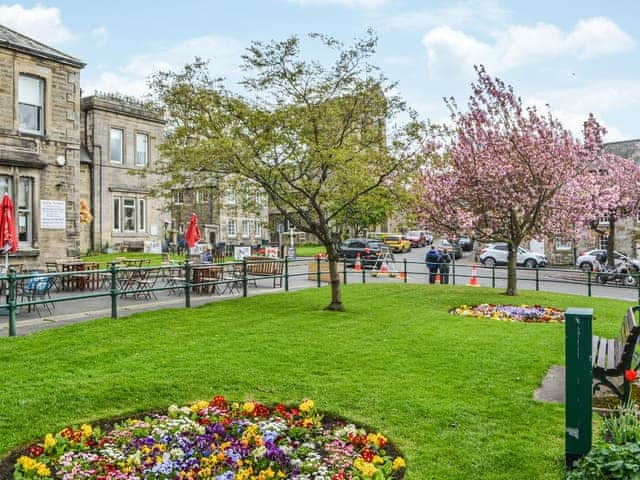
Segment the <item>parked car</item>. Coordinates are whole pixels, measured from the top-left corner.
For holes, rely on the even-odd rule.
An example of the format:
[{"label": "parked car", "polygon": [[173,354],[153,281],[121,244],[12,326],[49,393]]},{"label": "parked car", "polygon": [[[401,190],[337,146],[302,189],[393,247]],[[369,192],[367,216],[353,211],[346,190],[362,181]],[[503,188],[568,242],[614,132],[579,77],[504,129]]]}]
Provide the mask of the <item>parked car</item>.
[{"label": "parked car", "polygon": [[424,231],[423,229],[422,233],[424,234],[426,240],[426,244],[429,245],[433,244],[434,240],[434,237],[432,233],[428,231]]},{"label": "parked car", "polygon": [[411,247],[414,248],[423,247],[427,245],[427,240],[425,236],[423,231],[408,231],[403,237],[411,242]]},{"label": "parked car", "polygon": [[381,248],[384,244],[378,240],[375,240],[363,238],[355,238],[347,240],[338,246],[338,252],[341,258],[345,258],[345,263],[349,266],[355,266],[357,255],[360,254],[361,262],[363,267],[379,267]]},{"label": "parked car", "polygon": [[388,234],[390,235],[385,235],[383,240],[384,244],[388,245],[394,253],[403,253],[411,251],[411,242],[403,237],[401,234]]},{"label": "parked car", "polygon": [[457,242],[444,239],[440,239],[437,243],[437,247],[439,250],[443,250],[446,248],[450,249],[453,254],[455,259],[458,259],[462,257],[462,250]]},{"label": "parked car", "polygon": [[471,238],[467,236],[459,236],[457,240],[458,245],[460,245],[461,249],[464,251],[472,251],[473,249],[474,244],[474,240]]},{"label": "parked car", "polygon": [[[508,263],[508,245],[505,243],[493,243],[481,249],[479,258],[484,266],[505,265]],[[519,246],[516,261],[517,265],[524,266],[528,268],[543,267],[547,265],[548,261],[545,255],[529,251]]]},{"label": "parked car", "polygon": [[[576,261],[576,266],[585,272],[594,270],[594,265],[597,256],[605,255],[605,258],[607,253],[605,249],[593,249],[586,252],[580,253]],[[614,263],[617,264],[627,259],[626,255],[617,251],[614,251]],[[638,260],[631,260],[630,262],[638,264]]]}]

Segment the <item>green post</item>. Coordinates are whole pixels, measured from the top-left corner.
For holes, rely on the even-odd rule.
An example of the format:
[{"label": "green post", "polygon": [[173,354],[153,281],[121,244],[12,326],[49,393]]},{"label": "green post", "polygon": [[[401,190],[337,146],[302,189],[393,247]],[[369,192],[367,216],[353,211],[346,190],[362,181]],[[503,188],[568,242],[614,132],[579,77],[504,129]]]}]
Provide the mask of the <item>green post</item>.
[{"label": "green post", "polygon": [[456,280],[455,261],[455,252],[452,256],[452,285],[454,285],[456,284]]},{"label": "green post", "polygon": [[284,265],[285,287],[285,291],[289,291],[289,280],[288,261],[288,257],[285,257],[284,260]]},{"label": "green post", "polygon": [[246,257],[243,257],[243,279],[242,283],[243,287],[243,297],[247,297],[248,293],[248,288],[247,267],[247,262]]},{"label": "green post", "polygon": [[190,296],[191,292],[191,267],[188,259],[185,259],[184,264],[184,276],[185,274],[184,280],[185,286],[184,284],[185,294],[185,307],[190,309],[191,305],[191,300]]},{"label": "green post", "polygon": [[407,260],[405,257],[403,260],[403,269],[404,277],[403,279],[404,283],[407,283]]},{"label": "green post", "polygon": [[17,309],[16,300],[16,272],[14,267],[9,267],[8,284],[8,300],[9,322],[9,336],[17,336],[16,325],[16,313]]},{"label": "green post", "polygon": [[496,269],[495,262],[492,266],[492,288],[496,288]]},{"label": "green post", "polygon": [[565,314],[566,398],[565,419],[565,465],[570,468],[576,460],[587,454],[591,448],[592,430],[592,331],[593,309],[587,308],[568,308]]},{"label": "green post", "polygon": [[317,288],[320,288],[321,286],[321,274],[320,270],[321,266],[321,262],[319,257],[316,257],[316,272]]},{"label": "green post", "polygon": [[117,268],[115,260],[114,262],[111,262],[110,269],[110,285],[111,307],[111,318],[117,318],[118,315],[117,310],[117,299],[119,292],[117,286]]},{"label": "green post", "polygon": [[540,290],[539,279],[539,269],[537,265],[535,268],[535,287],[536,291],[538,291]]},{"label": "green post", "polygon": [[592,279],[591,270],[587,271],[587,289],[588,297],[591,297],[592,295]]},{"label": "green post", "polygon": [[366,278],[365,273],[364,262],[362,265],[362,271],[361,269],[362,277],[362,282],[363,284],[366,283]]},{"label": "green post", "polygon": [[347,285],[347,270],[346,257],[343,257],[343,281],[344,285]]}]

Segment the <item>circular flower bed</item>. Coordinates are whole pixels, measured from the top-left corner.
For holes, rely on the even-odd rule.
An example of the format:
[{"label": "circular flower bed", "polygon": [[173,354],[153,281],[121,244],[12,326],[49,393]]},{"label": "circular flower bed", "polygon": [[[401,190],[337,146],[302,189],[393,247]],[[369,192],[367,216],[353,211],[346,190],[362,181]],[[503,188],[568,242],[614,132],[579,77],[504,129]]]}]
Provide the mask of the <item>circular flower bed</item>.
[{"label": "circular flower bed", "polygon": [[313,400],[306,400],[295,409],[279,405],[271,408],[256,402],[228,404],[224,397],[218,396],[209,402],[201,401],[187,407],[170,406],[166,414],[156,414],[141,418],[132,418],[104,429],[83,424],[79,429],[67,428],[55,434],[47,434],[42,442],[29,447],[15,462],[14,479],[115,480],[135,479],[238,480],[294,479],[298,480],[399,479],[404,476],[405,463],[403,458],[392,454],[394,450],[381,433],[370,433],[342,420],[326,419],[316,412]]},{"label": "circular flower bed", "polygon": [[551,307],[545,307],[538,305],[505,305],[482,304],[474,306],[463,305],[452,309],[448,313],[465,316],[482,317],[506,321],[533,323],[564,323],[564,311]]}]

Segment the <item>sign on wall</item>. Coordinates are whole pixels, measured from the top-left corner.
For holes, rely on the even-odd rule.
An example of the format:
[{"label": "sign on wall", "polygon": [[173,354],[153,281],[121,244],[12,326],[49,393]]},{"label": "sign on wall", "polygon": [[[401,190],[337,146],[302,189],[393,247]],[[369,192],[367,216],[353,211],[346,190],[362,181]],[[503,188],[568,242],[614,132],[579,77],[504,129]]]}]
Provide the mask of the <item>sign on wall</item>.
[{"label": "sign on wall", "polygon": [[251,247],[249,246],[235,246],[234,249],[234,258],[237,260],[241,260],[245,258],[246,257],[251,255]]},{"label": "sign on wall", "polygon": [[65,203],[64,201],[50,200],[40,200],[40,228],[45,229],[60,229],[64,230],[66,227],[66,214]]}]

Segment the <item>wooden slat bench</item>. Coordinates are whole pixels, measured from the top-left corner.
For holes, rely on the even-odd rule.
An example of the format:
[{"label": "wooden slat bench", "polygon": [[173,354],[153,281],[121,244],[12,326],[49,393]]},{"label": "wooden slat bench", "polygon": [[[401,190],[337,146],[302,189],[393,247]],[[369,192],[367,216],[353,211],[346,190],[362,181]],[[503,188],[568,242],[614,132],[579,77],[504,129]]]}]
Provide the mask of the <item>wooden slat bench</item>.
[{"label": "wooden slat bench", "polygon": [[[593,376],[596,380],[593,388],[594,392],[598,390],[600,386],[604,386],[616,394],[625,405],[629,401],[631,390],[630,385],[624,375],[626,370],[632,370],[638,367],[637,361],[634,362],[634,351],[640,332],[636,313],[640,311],[640,305],[629,308],[622,323],[619,336],[613,340],[596,336],[592,336],[592,368]],[[622,386],[618,387],[609,378],[622,377]]]},{"label": "wooden slat bench", "polygon": [[255,286],[257,277],[273,277],[273,287],[276,288],[276,281],[278,281],[278,287],[282,286],[283,263],[280,260],[266,257],[247,256],[246,258],[247,266],[247,275],[249,279],[253,281]]}]

